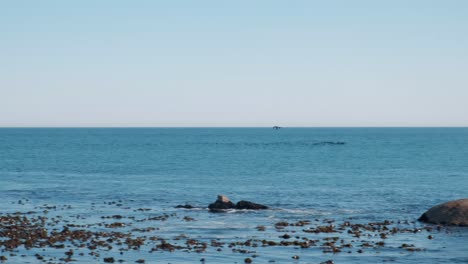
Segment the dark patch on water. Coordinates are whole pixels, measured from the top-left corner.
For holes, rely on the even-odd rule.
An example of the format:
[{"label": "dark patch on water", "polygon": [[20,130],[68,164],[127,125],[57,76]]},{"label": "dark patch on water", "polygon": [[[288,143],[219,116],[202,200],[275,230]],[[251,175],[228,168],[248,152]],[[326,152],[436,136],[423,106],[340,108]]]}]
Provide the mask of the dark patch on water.
[{"label": "dark patch on water", "polygon": [[280,141],[278,142],[203,142],[193,143],[191,144],[210,145],[215,145],[234,147],[268,147],[272,146],[285,147],[290,147],[325,146],[345,145],[347,142],[339,141],[320,141],[316,142],[312,141],[297,141],[293,142],[287,141]]}]

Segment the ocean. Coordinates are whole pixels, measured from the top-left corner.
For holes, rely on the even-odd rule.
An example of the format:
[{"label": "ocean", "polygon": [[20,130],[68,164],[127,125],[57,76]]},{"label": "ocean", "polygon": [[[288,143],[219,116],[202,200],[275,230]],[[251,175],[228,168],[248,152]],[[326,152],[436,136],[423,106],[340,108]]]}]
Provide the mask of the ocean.
[{"label": "ocean", "polygon": [[[468,128],[285,128],[277,130],[268,128],[0,128],[0,216],[18,214],[33,219],[46,216],[42,227],[50,234],[64,229],[103,232],[93,239],[102,239],[112,246],[90,248],[88,239],[76,243],[66,240],[62,248],[49,245],[19,246],[8,250],[4,245],[0,254],[13,263],[37,263],[39,254],[50,263],[67,262],[65,252],[73,248],[73,255],[67,259],[79,263],[116,262],[120,260],[128,263],[143,260],[147,263],[243,263],[249,259],[254,263],[320,263],[326,261],[339,263],[468,263],[468,227],[437,227],[418,222],[418,217],[432,206],[448,201],[468,197]],[[225,213],[211,213],[206,208],[219,194],[227,195],[233,201],[247,200],[266,205],[271,209],[258,211],[231,210]],[[364,225],[389,221],[388,227],[400,230],[383,236],[384,229],[365,231],[359,236],[349,232],[348,224]],[[121,232],[123,236],[145,240],[141,246],[133,247],[123,242],[126,238],[114,238],[109,242],[105,232]],[[337,229],[330,232],[315,232],[322,225]],[[198,207],[192,210],[173,207],[185,204]],[[281,243],[281,241],[307,241],[307,247],[299,243]],[[326,242],[333,241],[340,252],[330,252],[334,247]],[[0,229],[0,241],[5,242],[4,230]],[[309,222],[304,225],[291,225],[299,221]],[[265,241],[274,241],[277,245],[265,245]],[[286,234],[292,238],[282,238]]]}]

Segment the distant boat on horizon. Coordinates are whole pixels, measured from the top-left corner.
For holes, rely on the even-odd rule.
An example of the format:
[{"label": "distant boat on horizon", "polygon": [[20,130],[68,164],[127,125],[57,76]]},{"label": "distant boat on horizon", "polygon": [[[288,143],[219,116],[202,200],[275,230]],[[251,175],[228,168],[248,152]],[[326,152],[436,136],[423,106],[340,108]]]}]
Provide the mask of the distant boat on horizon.
[{"label": "distant boat on horizon", "polygon": [[282,128],[283,127],[277,126],[273,126],[273,129],[278,130]]}]

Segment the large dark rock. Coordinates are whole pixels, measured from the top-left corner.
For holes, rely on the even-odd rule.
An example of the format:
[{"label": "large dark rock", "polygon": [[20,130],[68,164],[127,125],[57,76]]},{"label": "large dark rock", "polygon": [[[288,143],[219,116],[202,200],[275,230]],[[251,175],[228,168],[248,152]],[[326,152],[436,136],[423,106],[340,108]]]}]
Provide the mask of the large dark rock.
[{"label": "large dark rock", "polygon": [[217,199],[214,203],[210,204],[209,205],[208,207],[211,212],[220,212],[227,209],[234,209],[235,207],[234,203],[229,200],[229,198],[223,195],[218,195]]},{"label": "large dark rock", "polygon": [[236,209],[240,209],[257,210],[268,209],[268,207],[264,205],[255,203],[248,201],[247,201],[242,200],[238,202],[235,207]]},{"label": "large dark rock", "polygon": [[212,212],[223,212],[228,209],[236,209],[257,210],[268,209],[268,207],[264,205],[255,203],[248,201],[243,201],[245,200],[240,201],[236,204],[230,201],[228,197],[222,195],[218,195],[218,197],[216,201],[208,206],[209,210]]},{"label": "large dark rock", "polygon": [[452,201],[438,205],[431,208],[421,216],[418,220],[424,222],[435,224],[450,225],[464,226],[468,226],[468,199],[462,199],[458,200]]}]

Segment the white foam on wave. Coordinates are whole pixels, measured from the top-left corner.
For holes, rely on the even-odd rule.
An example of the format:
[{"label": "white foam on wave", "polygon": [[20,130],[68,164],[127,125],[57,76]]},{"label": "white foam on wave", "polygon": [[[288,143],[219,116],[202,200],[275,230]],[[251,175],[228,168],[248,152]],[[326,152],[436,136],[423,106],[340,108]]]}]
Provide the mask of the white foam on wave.
[{"label": "white foam on wave", "polygon": [[338,212],[337,213],[351,214],[355,214],[362,213],[365,211],[361,209],[340,209],[336,211]]},{"label": "white foam on wave", "polygon": [[298,209],[278,209],[278,211],[279,211],[292,214],[311,215],[330,215],[333,213],[328,211],[324,211],[313,209],[302,209],[296,208]]}]

